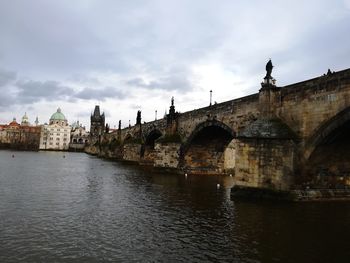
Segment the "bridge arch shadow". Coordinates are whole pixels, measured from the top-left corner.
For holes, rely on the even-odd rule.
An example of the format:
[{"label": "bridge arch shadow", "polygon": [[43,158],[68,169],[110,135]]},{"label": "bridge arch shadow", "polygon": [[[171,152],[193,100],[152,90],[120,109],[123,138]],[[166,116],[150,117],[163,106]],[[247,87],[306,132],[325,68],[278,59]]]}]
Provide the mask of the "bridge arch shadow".
[{"label": "bridge arch shadow", "polygon": [[232,129],[222,122],[215,120],[208,120],[196,126],[196,127],[181,148],[180,165],[187,172],[195,174],[218,174],[227,171],[233,171],[234,167],[235,153],[235,140],[236,134]]},{"label": "bridge arch shadow", "polygon": [[143,158],[145,162],[149,161],[151,165],[154,161],[155,155],[155,141],[163,135],[162,132],[157,129],[155,129],[151,131],[144,137],[144,144],[141,151],[141,158]]},{"label": "bridge arch shadow", "polygon": [[124,141],[124,144],[132,141],[133,140],[133,136],[129,133],[127,133],[124,138],[123,143]]},{"label": "bridge arch shadow", "polygon": [[334,116],[319,127],[312,137],[305,144],[304,158],[305,162],[303,169],[303,176],[302,181],[306,182],[312,186],[319,188],[342,188],[346,186],[350,186],[350,106]]}]

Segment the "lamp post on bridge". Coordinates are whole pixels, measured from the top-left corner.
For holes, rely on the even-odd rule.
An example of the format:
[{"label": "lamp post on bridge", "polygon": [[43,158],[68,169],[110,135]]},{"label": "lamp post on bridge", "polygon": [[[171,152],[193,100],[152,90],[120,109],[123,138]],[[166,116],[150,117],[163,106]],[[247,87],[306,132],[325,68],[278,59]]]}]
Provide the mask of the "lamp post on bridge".
[{"label": "lamp post on bridge", "polygon": [[209,106],[213,105],[212,104],[212,90],[210,90],[210,105]]}]

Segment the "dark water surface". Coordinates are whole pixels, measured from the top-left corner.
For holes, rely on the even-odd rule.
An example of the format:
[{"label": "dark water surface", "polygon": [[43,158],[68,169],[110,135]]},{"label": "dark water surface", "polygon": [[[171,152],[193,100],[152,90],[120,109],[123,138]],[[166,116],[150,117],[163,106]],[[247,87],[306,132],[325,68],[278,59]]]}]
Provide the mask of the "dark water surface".
[{"label": "dark water surface", "polygon": [[[103,160],[80,153],[33,152],[22,152],[0,151],[0,262],[168,262],[350,262],[350,202],[301,203],[247,202],[231,200],[229,187],[233,178],[186,176],[150,173],[137,166],[129,166]],[[222,184],[218,190],[217,183]]]}]

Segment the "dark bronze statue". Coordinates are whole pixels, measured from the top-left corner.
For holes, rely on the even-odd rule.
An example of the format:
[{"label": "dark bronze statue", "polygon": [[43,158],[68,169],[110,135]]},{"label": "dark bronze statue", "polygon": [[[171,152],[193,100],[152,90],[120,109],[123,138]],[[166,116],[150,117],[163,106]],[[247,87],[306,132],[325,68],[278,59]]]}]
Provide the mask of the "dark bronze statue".
[{"label": "dark bronze statue", "polygon": [[271,79],[272,77],[271,75],[273,67],[271,60],[271,58],[266,65],[266,70],[267,72],[265,78],[267,79]]},{"label": "dark bronze statue", "polygon": [[137,113],[136,124],[139,125],[141,124],[141,112],[139,109]]},{"label": "dark bronze statue", "polygon": [[118,129],[121,130],[121,120],[119,120]]}]

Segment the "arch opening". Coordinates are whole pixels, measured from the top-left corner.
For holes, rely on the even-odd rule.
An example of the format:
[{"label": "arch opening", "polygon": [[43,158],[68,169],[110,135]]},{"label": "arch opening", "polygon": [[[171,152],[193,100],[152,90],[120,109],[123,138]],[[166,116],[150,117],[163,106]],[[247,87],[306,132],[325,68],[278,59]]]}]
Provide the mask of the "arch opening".
[{"label": "arch opening", "polygon": [[162,136],[162,133],[158,130],[154,130],[150,132],[146,138],[141,152],[141,156],[143,159],[143,164],[146,164],[153,165],[156,154],[155,147],[155,141]]},{"label": "arch opening", "polygon": [[153,130],[146,138],[145,142],[145,146],[149,147],[149,148],[154,150],[155,145],[155,141],[162,136],[162,133],[161,132],[157,130]]},{"label": "arch opening", "polygon": [[127,134],[124,139],[124,144],[127,143],[131,142],[133,138],[131,134]]},{"label": "arch opening", "polygon": [[184,169],[190,173],[197,174],[219,174],[227,172],[233,173],[235,163],[235,146],[234,133],[226,125],[224,126],[213,125],[209,126],[204,125],[199,128],[190,136],[190,140],[186,143],[182,150],[182,165]]},{"label": "arch opening", "polygon": [[304,174],[300,182],[302,185],[306,185],[312,188],[346,188],[350,187],[350,119],[349,119],[330,131],[327,135],[323,136],[321,140],[319,139],[308,159],[305,167]]}]

